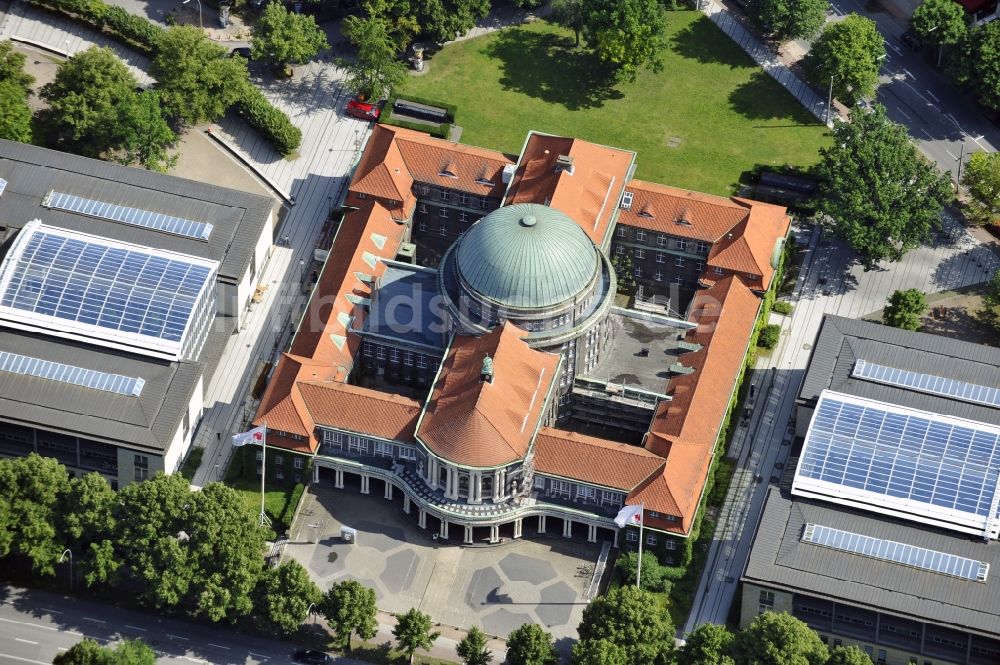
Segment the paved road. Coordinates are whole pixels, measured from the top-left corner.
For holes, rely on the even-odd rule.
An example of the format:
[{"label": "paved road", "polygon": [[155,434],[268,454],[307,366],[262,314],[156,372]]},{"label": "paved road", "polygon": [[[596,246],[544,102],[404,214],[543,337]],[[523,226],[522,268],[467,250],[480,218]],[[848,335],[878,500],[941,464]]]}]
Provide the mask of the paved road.
[{"label": "paved road", "polygon": [[748,379],[756,386],[751,422],[738,425],[729,454],[738,460],[736,472],[723,508],[688,622],[683,628],[686,634],[702,623],[724,623],[749,552],[750,543],[769,484],[784,472],[775,465],[786,465],[792,437],[789,427],[796,394],[824,313],[857,318],[881,309],[890,293],[898,289],[915,288],[931,293],[983,282],[1000,266],[999,257],[950,216],[944,217],[945,230],[933,247],[923,247],[907,254],[903,261],[884,270],[865,272],[859,267],[843,268],[852,262],[852,250],[840,241],[825,241],[815,227],[796,228],[797,245],[807,247],[793,298],[795,309],[791,317],[772,316],[773,321],[782,325],[781,342],[770,358],[760,358]]},{"label": "paved road", "polygon": [[[291,643],[238,633],[227,629],[209,627],[195,623],[162,618],[136,611],[39,591],[18,588],[0,585],[0,665],[47,664],[59,653],[87,637],[112,646],[124,638],[140,638],[155,649],[160,665],[185,663],[238,665],[263,664],[269,665],[291,663],[290,655],[297,647]],[[344,665],[361,665],[360,661],[337,657],[334,662]]]}]

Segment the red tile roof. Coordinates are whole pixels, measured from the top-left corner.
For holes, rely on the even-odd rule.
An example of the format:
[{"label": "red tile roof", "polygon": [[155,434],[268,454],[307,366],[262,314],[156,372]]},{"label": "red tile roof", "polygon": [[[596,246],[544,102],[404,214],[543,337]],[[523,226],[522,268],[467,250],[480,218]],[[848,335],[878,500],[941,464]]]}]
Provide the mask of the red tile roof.
[{"label": "red tile roof", "polygon": [[[548,401],[549,394],[560,359],[558,355],[532,350],[522,339],[527,333],[509,322],[480,337],[455,335],[447,352],[419,425],[417,437],[436,454],[457,464],[478,467],[493,467],[516,461],[526,454]],[[488,354],[493,360],[494,376],[492,383],[480,380],[483,361]]]},{"label": "red tile roof", "polygon": [[299,382],[298,387],[305,405],[316,424],[360,433],[365,433],[389,440],[412,442],[421,408],[421,403],[414,399],[339,382]]},{"label": "red tile roof", "polygon": [[[749,215],[725,238],[713,246],[708,258],[702,281],[709,284],[714,281],[712,268],[716,266],[741,275],[747,285],[756,290],[767,290],[774,273],[772,260],[778,240],[787,236],[790,226],[790,220],[784,207],[742,199],[733,199],[750,207]],[[756,279],[750,278],[749,275],[757,275]]]},{"label": "red tile roof", "polygon": [[[635,159],[635,152],[604,146],[577,139],[546,135],[532,132],[527,140],[504,203],[535,203],[547,205],[562,211],[581,226],[598,246],[602,246],[610,230],[610,225]],[[556,160],[562,154],[573,159],[573,172],[556,171]]]},{"label": "red tile roof", "polygon": [[408,170],[414,181],[483,196],[498,198],[502,196],[506,186],[503,182],[503,171],[505,167],[514,164],[513,160],[498,152],[434,138],[421,133],[397,129],[396,143]]},{"label": "red tile roof", "polygon": [[614,442],[548,427],[543,427],[538,433],[535,443],[534,456],[536,472],[603,486],[629,492],[658,472],[662,471],[664,459],[638,446]]},{"label": "red tile roof", "polygon": [[395,133],[393,129],[380,125],[376,125],[369,139],[364,152],[354,174],[345,199],[345,205],[353,207],[362,207],[371,198],[376,199],[391,212],[393,217],[400,220],[407,219],[412,213],[416,200],[412,192],[413,179],[407,170],[398,147],[395,142]]},{"label": "red tile roof", "polygon": [[749,215],[749,206],[742,204],[740,199],[720,197],[633,179],[626,189],[634,194],[629,210],[620,210],[619,223],[655,232],[714,243],[722,238]]}]

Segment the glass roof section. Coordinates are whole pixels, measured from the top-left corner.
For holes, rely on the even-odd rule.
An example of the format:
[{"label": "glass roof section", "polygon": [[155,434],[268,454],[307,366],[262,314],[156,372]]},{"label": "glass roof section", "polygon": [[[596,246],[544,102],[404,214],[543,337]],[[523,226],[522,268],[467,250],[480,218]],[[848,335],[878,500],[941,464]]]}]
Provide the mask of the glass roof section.
[{"label": "glass roof section", "polygon": [[128,396],[140,396],[145,383],[144,379],[96,371],[22,355],[0,351],[0,371],[31,376]]},{"label": "glass roof section", "polygon": [[995,407],[1000,407],[1000,389],[927,374],[898,369],[880,365],[859,359],[855,363],[852,372],[852,377],[864,379],[875,382],[956,399],[967,402]]},{"label": "glass roof section", "polygon": [[0,321],[11,327],[38,331],[147,355],[177,359],[181,357],[187,331],[196,312],[203,319],[207,310],[214,316],[214,303],[216,263],[42,225],[36,220],[23,228],[0,268]]},{"label": "glass roof section", "polygon": [[1000,427],[860,398],[826,390],[819,397],[805,440],[792,488],[793,494],[818,498],[966,533],[997,538],[999,527],[997,517],[1000,492]]},{"label": "glass roof section", "polygon": [[60,192],[50,191],[42,201],[43,206],[116,222],[143,227],[175,235],[204,241],[208,240],[213,229],[212,224],[204,223],[154,212],[98,201]]},{"label": "glass roof section", "polygon": [[871,558],[972,581],[986,582],[990,564],[980,561],[914,546],[889,540],[880,539],[811,523],[806,523],[801,540],[805,542]]}]

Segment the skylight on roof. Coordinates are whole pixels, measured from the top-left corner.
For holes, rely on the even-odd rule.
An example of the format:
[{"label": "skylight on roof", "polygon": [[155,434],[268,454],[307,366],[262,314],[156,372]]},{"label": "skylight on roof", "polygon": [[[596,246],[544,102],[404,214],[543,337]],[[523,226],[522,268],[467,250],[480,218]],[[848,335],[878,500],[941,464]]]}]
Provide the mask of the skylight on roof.
[{"label": "skylight on roof", "polygon": [[984,562],[888,540],[881,539],[836,529],[817,524],[806,523],[801,541],[833,549],[936,573],[973,581],[986,582],[990,564]]},{"label": "skylight on roof", "polygon": [[919,392],[938,395],[972,403],[995,407],[1000,407],[1000,388],[985,386],[928,374],[893,368],[858,359],[852,370],[852,377],[860,378],[879,383],[905,388]]},{"label": "skylight on roof", "polygon": [[65,193],[50,191],[42,201],[44,207],[66,211],[116,222],[138,226],[174,235],[207,241],[213,229],[213,225],[173,216],[89,199]]},{"label": "skylight on roof", "polygon": [[128,396],[140,396],[145,383],[144,379],[102,372],[7,352],[0,350],[0,371],[36,377]]}]

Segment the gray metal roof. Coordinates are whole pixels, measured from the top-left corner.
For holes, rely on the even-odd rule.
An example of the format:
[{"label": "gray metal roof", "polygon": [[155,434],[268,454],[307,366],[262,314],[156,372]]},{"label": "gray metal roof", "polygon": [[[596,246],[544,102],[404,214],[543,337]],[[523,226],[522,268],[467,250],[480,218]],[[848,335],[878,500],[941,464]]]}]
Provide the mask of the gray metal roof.
[{"label": "gray metal roof", "polygon": [[364,320],[362,333],[393,339],[405,344],[416,344],[443,351],[447,343],[448,322],[444,317],[444,310],[437,287],[437,273],[434,269],[423,268],[393,261],[385,261],[386,267],[384,273],[379,277],[368,316]]},{"label": "gray metal roof", "polygon": [[814,404],[821,391],[826,389],[917,409],[1000,425],[1000,409],[951,398],[851,377],[854,362],[859,359],[895,368],[930,374],[985,386],[1000,387],[1000,349],[931,334],[907,331],[871,322],[828,315],[823,320],[798,397],[801,403]]},{"label": "gray metal roof", "polygon": [[[272,198],[24,144],[0,140],[0,178],[7,180],[7,186],[0,198],[0,226],[20,227],[36,218],[47,224],[159,249],[163,249],[220,262],[219,278],[223,281],[235,282],[245,273],[268,217],[276,202]],[[146,228],[43,207],[40,202],[51,189],[85,198],[213,224],[214,228],[207,242]]]},{"label": "gray metal roof", "polygon": [[568,301],[588,288],[594,280],[599,270],[599,251],[578,224],[556,209],[537,204],[515,204],[493,211],[473,225],[457,244],[457,271],[471,289],[493,302],[517,308],[545,308]]},{"label": "gray metal roof", "polygon": [[[983,541],[817,502],[791,498],[777,488],[770,488],[742,580],[846,603],[1000,638],[1000,543]],[[802,542],[801,537],[805,523],[813,523],[990,563],[990,570],[986,582],[971,581]]]}]

